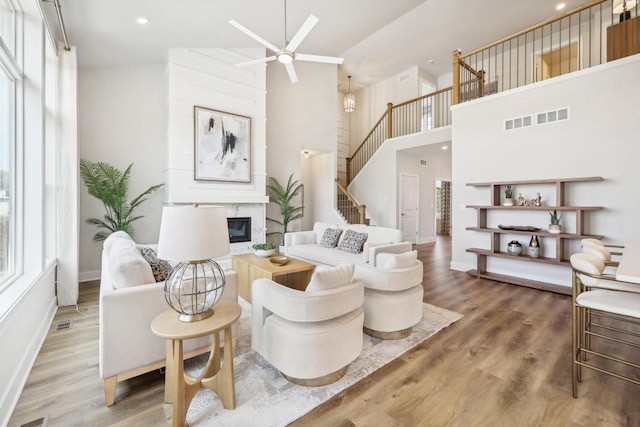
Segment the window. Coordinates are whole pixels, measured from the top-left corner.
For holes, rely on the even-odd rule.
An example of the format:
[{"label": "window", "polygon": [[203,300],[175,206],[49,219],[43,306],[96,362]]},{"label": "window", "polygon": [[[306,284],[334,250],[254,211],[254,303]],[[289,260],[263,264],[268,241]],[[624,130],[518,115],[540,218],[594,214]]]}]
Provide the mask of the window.
[{"label": "window", "polygon": [[15,54],[15,12],[9,0],[0,0],[0,38],[11,54]]},{"label": "window", "polygon": [[13,272],[13,227],[14,223],[13,218],[13,171],[14,121],[13,117],[14,93],[14,82],[2,68],[0,68],[0,289],[2,289],[2,284]]}]

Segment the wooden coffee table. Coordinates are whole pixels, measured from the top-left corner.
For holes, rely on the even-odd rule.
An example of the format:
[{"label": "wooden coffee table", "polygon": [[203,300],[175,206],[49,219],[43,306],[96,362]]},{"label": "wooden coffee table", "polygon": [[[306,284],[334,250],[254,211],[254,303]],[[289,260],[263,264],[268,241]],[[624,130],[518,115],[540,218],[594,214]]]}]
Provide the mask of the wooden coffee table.
[{"label": "wooden coffee table", "polygon": [[238,281],[239,295],[248,302],[252,302],[251,295],[251,285],[254,280],[261,278],[266,278],[288,287],[299,290],[305,290],[310,280],[315,268],[315,264],[289,257],[288,263],[282,266],[275,265],[269,261],[269,258],[262,258],[250,253],[246,254],[232,256],[232,269],[238,274]]}]

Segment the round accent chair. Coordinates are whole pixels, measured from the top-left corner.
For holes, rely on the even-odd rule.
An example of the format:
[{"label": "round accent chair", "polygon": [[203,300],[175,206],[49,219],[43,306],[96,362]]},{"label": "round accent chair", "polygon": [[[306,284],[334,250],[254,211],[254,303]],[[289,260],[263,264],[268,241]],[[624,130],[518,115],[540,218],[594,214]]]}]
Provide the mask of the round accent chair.
[{"label": "round accent chair", "polygon": [[423,314],[423,263],[417,259],[417,250],[400,254],[386,253],[380,253],[376,255],[376,265],[381,267],[366,267],[358,266],[356,270],[356,276],[364,281],[364,332],[368,335],[382,339],[400,339],[410,335],[415,324],[422,320]]}]

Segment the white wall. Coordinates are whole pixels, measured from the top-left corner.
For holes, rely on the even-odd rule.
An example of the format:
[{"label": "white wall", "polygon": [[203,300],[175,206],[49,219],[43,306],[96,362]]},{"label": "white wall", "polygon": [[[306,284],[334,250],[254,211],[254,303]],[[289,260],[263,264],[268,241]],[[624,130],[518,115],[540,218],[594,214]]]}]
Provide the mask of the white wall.
[{"label": "white wall", "polygon": [[359,91],[355,93],[356,99],[356,111],[350,115],[350,155],[354,152],[362,142],[365,136],[370,132],[374,125],[386,111],[388,102],[397,104],[420,96],[420,76],[425,74],[416,66],[415,66],[398,74]]},{"label": "white wall", "polygon": [[[436,237],[435,222],[435,179],[451,180],[451,156],[450,143],[446,142],[397,151],[397,171],[398,175],[403,173],[417,175],[419,180],[419,193],[418,200],[419,206],[417,243],[424,243],[434,241]],[[421,159],[425,161],[426,165],[420,164]],[[448,148],[443,150],[443,146]]]},{"label": "white wall", "polygon": [[[478,182],[596,176],[603,176],[604,182],[573,184],[567,187],[567,205],[604,206],[604,210],[586,214],[585,233],[603,234],[606,242],[623,242],[640,238],[640,225],[637,220],[637,213],[640,209],[640,199],[636,196],[640,173],[636,163],[640,155],[640,147],[637,143],[639,85],[620,83],[634,81],[640,73],[640,57],[631,57],[454,107],[453,112],[453,146],[452,231],[453,237],[452,268],[459,270],[476,268],[475,255],[464,252],[469,247],[489,248],[490,234],[464,230],[476,224],[476,212],[472,209],[461,209],[464,204],[489,204],[488,189],[466,187],[465,183]],[[489,259],[488,271],[570,286],[570,268],[500,259]],[[504,132],[504,119],[563,108],[570,108],[570,120]],[[491,212],[488,220],[494,226],[502,221],[512,224],[548,227],[549,215],[545,212],[523,213],[519,215]],[[539,190],[545,202],[550,204],[555,192],[547,186],[516,186],[515,190],[530,198]],[[554,256],[554,241],[550,238],[542,238],[543,255]],[[575,215],[566,214],[562,225],[570,232],[575,232]],[[528,245],[528,237],[504,235],[503,245],[513,237]],[[579,250],[575,241],[570,249]]]},{"label": "white wall", "polygon": [[[169,203],[265,203],[265,142],[266,138],[265,83],[265,65],[239,68],[234,64],[264,56],[265,49],[218,49],[170,49],[166,78],[168,123],[166,127],[167,151],[163,159],[166,166],[164,173],[166,187],[164,202]],[[198,106],[251,118],[251,182],[194,181],[194,106]]]},{"label": "white wall", "polygon": [[[122,67],[85,67],[79,69],[79,127],[80,157],[93,161],[104,161],[124,170],[130,163],[134,163],[130,179],[129,196],[133,198],[151,186],[163,183],[163,177],[166,112],[166,99],[163,76],[165,67],[161,65],[138,65]],[[80,198],[80,280],[89,280],[99,278],[102,243],[92,241],[92,236],[99,230],[83,221],[90,217],[103,218],[104,208],[99,201],[88,194],[85,187],[81,184]],[[134,238],[140,242],[156,242],[159,230],[163,190],[159,190],[137,209],[137,213],[146,216],[134,223]]]},{"label": "white wall", "polygon": [[[267,158],[266,163],[268,176],[276,178],[284,186],[292,172],[295,179],[302,179],[301,151],[306,148],[314,152],[331,153],[333,165],[332,170],[331,185],[336,177],[337,125],[337,65],[295,61],[295,67],[300,82],[292,84],[282,64],[271,62],[267,67]],[[324,199],[329,195],[309,191],[305,188],[305,197]],[[269,204],[267,211],[267,217],[278,218],[279,214],[274,204]],[[302,224],[298,221],[290,226],[290,230],[300,230]]]},{"label": "white wall", "polygon": [[397,151],[433,144],[439,144],[451,141],[451,127],[443,127],[426,132],[418,133],[386,140],[374,155],[350,184],[348,190],[360,204],[365,204],[367,209],[367,215],[375,225],[393,228],[398,228],[398,186],[399,176],[397,156]]}]

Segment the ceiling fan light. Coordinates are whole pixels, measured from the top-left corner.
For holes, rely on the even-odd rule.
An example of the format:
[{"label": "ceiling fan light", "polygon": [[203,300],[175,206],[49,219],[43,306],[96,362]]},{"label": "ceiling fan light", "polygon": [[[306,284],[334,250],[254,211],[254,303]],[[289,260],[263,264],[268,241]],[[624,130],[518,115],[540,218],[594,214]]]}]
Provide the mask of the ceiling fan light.
[{"label": "ceiling fan light", "polygon": [[291,52],[285,51],[281,51],[276,54],[276,57],[279,62],[283,64],[287,64],[292,63],[292,62],[294,58],[294,54]]},{"label": "ceiling fan light", "polygon": [[350,88],[350,84],[351,76],[350,75],[348,76],[349,86],[348,93],[344,95],[343,104],[344,111],[349,113],[355,111],[355,95],[351,92]]}]

